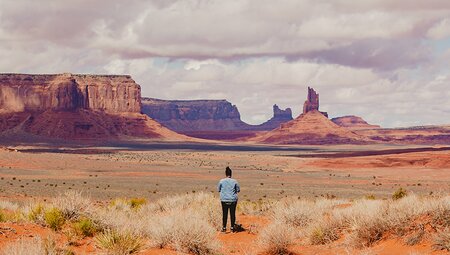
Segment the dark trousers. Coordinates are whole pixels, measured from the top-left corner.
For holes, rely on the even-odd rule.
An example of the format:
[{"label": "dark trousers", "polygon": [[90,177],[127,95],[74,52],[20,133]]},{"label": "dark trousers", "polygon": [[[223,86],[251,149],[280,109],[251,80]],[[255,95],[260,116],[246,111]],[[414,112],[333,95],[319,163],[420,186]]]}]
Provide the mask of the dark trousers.
[{"label": "dark trousers", "polygon": [[222,200],[221,205],[222,203],[223,219],[223,228],[226,228],[228,215],[228,210],[230,211],[231,223],[231,228],[234,228],[235,224],[235,214],[236,210],[237,202],[223,202]]}]

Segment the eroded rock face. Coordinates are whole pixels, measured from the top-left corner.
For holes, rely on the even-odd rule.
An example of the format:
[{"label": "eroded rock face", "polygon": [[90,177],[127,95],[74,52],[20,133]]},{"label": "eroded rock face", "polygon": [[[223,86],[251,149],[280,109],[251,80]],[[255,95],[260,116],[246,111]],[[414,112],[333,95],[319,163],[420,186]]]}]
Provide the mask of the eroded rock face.
[{"label": "eroded rock face", "polygon": [[293,119],[292,115],[292,111],[289,107],[284,110],[280,109],[276,104],[273,107],[273,117],[266,122],[260,125],[254,126],[254,130],[258,130],[265,131],[272,130],[279,127],[280,125]]},{"label": "eroded rock face", "polygon": [[181,132],[198,131],[212,131],[235,130],[240,130],[248,128],[249,125],[241,121],[239,112],[236,106],[225,100],[163,100],[151,98],[142,98],[142,112],[152,118],[156,120],[165,126],[175,131]]},{"label": "eroded rock face", "polygon": [[223,132],[234,132],[230,137],[239,136],[235,131],[242,131],[246,134],[250,131],[258,131],[271,130],[278,127],[283,123],[292,120],[292,113],[291,109],[282,110],[276,105],[273,106],[274,115],[271,119],[264,123],[259,125],[249,125],[241,120],[239,111],[236,106],[225,100],[165,100],[150,98],[142,98],[142,112],[167,127],[175,131],[197,137],[216,139],[221,139],[230,135]]},{"label": "eroded rock face", "polygon": [[130,76],[108,75],[81,75],[67,74],[45,75],[11,74],[0,74],[0,108],[4,112],[36,112],[49,110],[62,111],[72,111],[78,109],[85,109],[105,111],[106,113],[140,112],[140,87]]},{"label": "eroded rock face", "polygon": [[[304,104],[303,109],[303,114],[305,114],[312,111],[319,111],[319,104],[320,106],[319,99],[319,94],[312,88],[308,87],[308,92],[307,99]],[[324,116],[328,117],[328,114],[325,112],[321,112]]]},{"label": "eroded rock face", "polygon": [[34,136],[60,139],[99,139],[135,137],[180,140],[186,140],[187,137],[178,134],[162,126],[145,115],[141,114],[141,96],[140,87],[130,76],[108,75],[85,75],[67,74],[45,75],[11,74],[0,74],[0,138],[27,139]]}]

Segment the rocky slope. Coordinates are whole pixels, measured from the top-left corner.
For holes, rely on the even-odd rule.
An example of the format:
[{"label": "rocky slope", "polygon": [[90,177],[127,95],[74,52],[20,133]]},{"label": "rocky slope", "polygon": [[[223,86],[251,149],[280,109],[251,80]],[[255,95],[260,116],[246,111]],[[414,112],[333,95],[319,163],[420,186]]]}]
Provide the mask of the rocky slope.
[{"label": "rocky slope", "polygon": [[380,128],[380,126],[376,125],[372,125],[368,123],[363,119],[360,117],[352,115],[348,115],[350,116],[336,117],[338,118],[332,118],[331,121],[340,126],[352,129],[373,129]]},{"label": "rocky slope", "polygon": [[366,143],[369,141],[361,136],[345,128],[339,126],[332,122],[320,112],[316,110],[313,110],[301,115],[298,118],[283,124],[278,128],[259,135],[250,139],[250,141],[275,144],[308,144],[312,145],[329,144],[359,144]]},{"label": "rocky slope", "polygon": [[0,74],[0,131],[3,137],[8,137],[16,135],[20,137],[26,134],[66,139],[117,138],[127,136],[148,138],[175,139],[181,139],[186,138],[167,129],[145,115],[141,114],[140,86],[129,76],[107,75],[82,75],[66,74],[44,75],[14,74]]},{"label": "rocky slope", "polygon": [[262,133],[247,139],[250,141],[261,143],[282,144],[310,144],[314,145],[327,144],[360,144],[369,142],[370,141],[363,136],[359,135],[344,127],[339,126],[328,119],[328,113],[319,111],[319,96],[314,89],[308,87],[308,95],[303,107],[303,113],[295,119],[280,125],[280,127],[268,132]]}]

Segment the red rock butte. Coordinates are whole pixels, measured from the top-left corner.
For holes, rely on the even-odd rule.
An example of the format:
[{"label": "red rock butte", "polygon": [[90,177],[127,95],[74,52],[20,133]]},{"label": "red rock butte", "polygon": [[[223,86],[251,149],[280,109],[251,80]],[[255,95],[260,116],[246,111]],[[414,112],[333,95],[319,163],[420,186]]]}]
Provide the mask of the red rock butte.
[{"label": "red rock butte", "polygon": [[[303,107],[303,114],[305,114],[312,111],[319,111],[319,104],[320,106],[319,99],[319,94],[312,88],[308,87],[308,92],[307,99],[304,104]],[[327,112],[321,112],[325,117],[329,117],[328,116]]]},{"label": "red rock butte", "polygon": [[86,75],[65,73],[63,74],[46,74],[42,75],[26,74],[0,74],[0,133],[6,133],[10,136],[18,133],[45,136],[55,138],[107,138],[129,136],[134,136],[148,138],[165,138],[184,139],[185,137],[167,129],[145,115],[141,114],[141,88],[129,75]]}]

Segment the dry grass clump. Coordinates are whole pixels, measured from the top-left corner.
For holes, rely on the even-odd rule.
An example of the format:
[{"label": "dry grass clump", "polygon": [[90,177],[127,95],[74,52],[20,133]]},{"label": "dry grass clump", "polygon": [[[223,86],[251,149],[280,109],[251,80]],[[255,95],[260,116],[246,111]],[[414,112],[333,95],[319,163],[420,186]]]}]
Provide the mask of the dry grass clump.
[{"label": "dry grass clump", "polygon": [[9,201],[5,201],[4,200],[0,201],[0,222],[16,222],[21,220],[22,219],[22,215],[19,210],[19,205],[15,203]]},{"label": "dry grass clump", "polygon": [[262,231],[258,240],[258,244],[259,243],[262,250],[265,254],[274,255],[281,255],[290,254],[289,247],[290,245],[294,244],[295,236],[295,229],[291,226],[283,222],[279,221],[275,221],[275,222],[271,224]]},{"label": "dry grass clump", "polygon": [[15,211],[19,209],[19,205],[17,203],[9,202],[11,201],[0,200],[0,210],[4,210]]},{"label": "dry grass clump", "polygon": [[102,229],[109,229],[117,233],[128,233],[133,235],[145,237],[150,239],[152,246],[161,248],[168,247],[183,252],[194,254],[213,254],[217,252],[219,246],[216,240],[216,230],[220,223],[221,218],[220,205],[216,197],[208,194],[200,193],[195,194],[183,195],[160,199],[154,203],[143,204],[134,210],[127,201],[122,199],[114,201],[112,205],[106,208],[99,208],[91,216],[94,222],[98,223]]},{"label": "dry grass clump", "polygon": [[161,248],[170,247],[178,251],[187,253],[200,255],[215,254],[219,251],[220,246],[216,239],[216,230],[207,220],[203,218],[203,215],[193,210],[187,210],[179,212],[172,212],[169,214],[158,216],[148,222],[146,232],[151,240],[152,246]]},{"label": "dry grass clump", "polygon": [[368,247],[385,237],[394,236],[404,238],[406,244],[413,245],[421,242],[423,238],[438,231],[441,235],[441,240],[445,240],[445,229],[450,228],[450,197],[421,197],[411,194],[398,199],[388,200],[375,200],[361,199],[351,203],[343,201],[322,199],[315,201],[288,199],[277,203],[272,210],[273,224],[283,224],[293,227],[302,240],[314,245],[327,244],[340,238],[344,232],[348,234],[348,240],[354,247]]},{"label": "dry grass clump", "polygon": [[22,238],[4,247],[2,251],[0,251],[0,255],[75,255],[72,251],[64,249],[58,248],[54,239],[50,237],[42,240],[40,237],[33,237],[35,238],[28,239]]},{"label": "dry grass clump", "polygon": [[82,192],[77,191],[73,190],[70,190],[61,195],[60,195],[53,201],[52,205],[57,208],[61,211],[65,219],[69,220],[76,219],[81,216],[89,214],[92,210],[92,202],[88,197],[83,196]]},{"label": "dry grass clump", "polygon": [[108,254],[113,255],[124,255],[133,254],[139,252],[142,248],[144,244],[142,238],[131,233],[121,232],[114,230],[106,230],[102,233],[98,234],[95,238],[96,244],[101,248],[107,250]]},{"label": "dry grass clump", "polygon": [[278,221],[283,222],[294,227],[306,227],[310,224],[315,221],[321,220],[324,214],[331,211],[338,205],[347,203],[344,201],[340,200],[320,199],[315,201],[305,200],[300,200],[296,198],[289,198],[281,201],[273,206],[272,214],[272,218]]},{"label": "dry grass clump", "polygon": [[260,200],[254,201],[256,202],[250,201],[240,201],[237,206],[237,210],[238,212],[243,214],[244,215],[260,215],[268,212],[272,208],[275,203],[275,201],[258,199]]},{"label": "dry grass clump", "polygon": [[434,235],[433,242],[433,248],[437,250],[445,250],[450,251],[450,228],[446,228],[445,230],[439,231]]},{"label": "dry grass clump", "polygon": [[308,232],[309,242],[314,245],[321,245],[329,243],[338,240],[340,236],[341,230],[341,225],[339,224],[335,221],[323,221],[310,227]]},{"label": "dry grass clump", "polygon": [[25,214],[27,219],[33,222],[40,224],[44,224],[44,211],[45,209],[43,204],[39,203],[34,203],[36,204],[31,204],[26,207],[25,206],[24,213]]},{"label": "dry grass clump", "polygon": [[154,203],[150,203],[140,208],[140,212],[146,214],[152,213],[157,214],[169,214],[173,212],[178,212],[188,210],[194,211],[202,216],[208,222],[218,230],[220,229],[221,225],[221,208],[219,200],[214,195],[207,193],[200,192],[195,194],[191,194],[179,195],[163,198],[159,200]]}]

